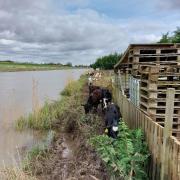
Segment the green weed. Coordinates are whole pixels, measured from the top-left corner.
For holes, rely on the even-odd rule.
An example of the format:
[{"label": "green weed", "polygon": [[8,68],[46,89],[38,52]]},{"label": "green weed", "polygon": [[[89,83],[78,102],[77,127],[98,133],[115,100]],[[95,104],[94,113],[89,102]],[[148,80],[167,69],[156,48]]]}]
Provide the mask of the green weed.
[{"label": "green weed", "polygon": [[121,122],[119,128],[120,128],[120,132],[117,139],[114,140],[106,135],[96,136],[92,138],[91,138],[90,142],[92,146],[96,149],[98,153],[107,166],[107,167],[112,175],[116,179],[120,178],[127,179],[131,179],[142,180],[147,179],[146,169],[147,161],[149,156],[146,143],[144,141],[143,135],[141,130],[139,129],[135,130],[131,130],[126,126],[124,122]]}]

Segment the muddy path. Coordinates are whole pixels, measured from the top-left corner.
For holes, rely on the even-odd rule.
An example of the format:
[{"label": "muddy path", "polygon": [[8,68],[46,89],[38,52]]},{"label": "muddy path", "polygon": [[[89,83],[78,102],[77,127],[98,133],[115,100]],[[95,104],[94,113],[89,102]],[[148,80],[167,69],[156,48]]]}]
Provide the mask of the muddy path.
[{"label": "muddy path", "polygon": [[[56,123],[56,136],[54,141],[46,157],[38,157],[33,163],[33,171],[37,178],[41,180],[87,180],[108,180],[109,178],[107,171],[103,163],[100,159],[96,153],[90,146],[88,142],[89,136],[93,134],[102,134],[104,129],[104,123],[101,117],[94,114],[90,114],[86,118],[83,111],[83,108],[79,106],[75,111],[70,114],[67,113],[69,119],[62,123]],[[86,85],[83,90],[81,94],[81,101],[83,102],[87,99],[88,95],[88,86]],[[82,112],[82,116],[86,122],[82,122],[77,119]],[[101,116],[101,110],[97,113]],[[70,122],[68,126],[68,122]]]}]

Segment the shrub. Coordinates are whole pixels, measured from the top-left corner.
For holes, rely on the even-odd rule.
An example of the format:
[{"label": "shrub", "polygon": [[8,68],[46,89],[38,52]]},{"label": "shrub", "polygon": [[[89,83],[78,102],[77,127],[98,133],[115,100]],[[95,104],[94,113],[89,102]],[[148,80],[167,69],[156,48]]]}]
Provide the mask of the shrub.
[{"label": "shrub", "polygon": [[140,180],[147,179],[146,169],[147,161],[149,156],[146,143],[144,141],[143,135],[141,130],[139,129],[135,130],[131,130],[126,126],[124,122],[123,122],[119,124],[120,132],[117,139],[113,139],[109,137],[106,135],[102,135],[93,137],[90,141],[91,145],[95,148],[102,159],[105,163],[110,172],[115,178],[116,179],[120,178],[127,179],[135,179]]}]

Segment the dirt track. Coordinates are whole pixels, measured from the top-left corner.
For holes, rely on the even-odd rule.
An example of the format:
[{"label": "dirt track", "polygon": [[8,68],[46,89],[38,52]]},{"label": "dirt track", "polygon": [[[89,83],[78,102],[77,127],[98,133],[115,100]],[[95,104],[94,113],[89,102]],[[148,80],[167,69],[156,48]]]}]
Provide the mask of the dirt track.
[{"label": "dirt track", "polygon": [[[99,179],[104,180],[109,179],[106,169],[96,153],[88,144],[85,131],[88,131],[88,128],[91,128],[94,121],[98,121],[96,128],[89,131],[94,131],[94,133],[99,134],[103,132],[103,122],[101,118],[97,118],[92,114],[88,116],[88,120],[87,124],[84,124],[81,130],[75,129],[76,125],[74,121],[77,115],[69,114],[69,116],[71,119],[67,120],[72,122],[70,126],[66,132],[61,132],[62,124],[58,125],[57,135],[53,144],[48,154],[48,157],[41,157],[34,161],[34,172],[38,178],[44,180],[74,180],[97,180]],[[87,86],[83,89],[82,98],[82,102],[87,98],[88,94],[88,90]],[[78,107],[79,111],[83,111],[82,107]]]}]

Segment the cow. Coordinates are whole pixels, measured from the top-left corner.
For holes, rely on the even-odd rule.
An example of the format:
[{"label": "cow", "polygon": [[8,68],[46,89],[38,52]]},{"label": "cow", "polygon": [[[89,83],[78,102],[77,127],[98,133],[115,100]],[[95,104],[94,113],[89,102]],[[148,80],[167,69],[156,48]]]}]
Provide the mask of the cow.
[{"label": "cow", "polygon": [[111,103],[112,96],[108,89],[102,88],[101,88],[97,86],[92,92],[89,96],[86,104],[82,105],[84,106],[84,109],[86,114],[90,112],[93,108],[97,111],[97,108],[100,103],[101,103],[102,110],[107,107],[107,105],[110,101]]},{"label": "cow", "polygon": [[105,133],[106,131],[108,136],[113,138],[117,138],[118,130],[118,125],[120,121],[120,119],[122,116],[120,112],[120,110],[118,106],[116,104],[112,103],[110,104],[108,104],[106,109],[105,110],[105,117],[104,115],[105,121],[105,126],[106,128]]},{"label": "cow", "polygon": [[97,111],[97,108],[100,103],[100,102],[102,98],[102,94],[101,89],[97,89],[93,91],[89,96],[86,104],[82,105],[83,107],[84,105],[85,114],[89,113],[93,108]]}]

